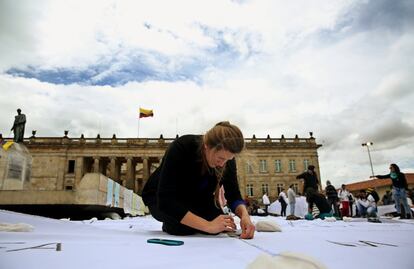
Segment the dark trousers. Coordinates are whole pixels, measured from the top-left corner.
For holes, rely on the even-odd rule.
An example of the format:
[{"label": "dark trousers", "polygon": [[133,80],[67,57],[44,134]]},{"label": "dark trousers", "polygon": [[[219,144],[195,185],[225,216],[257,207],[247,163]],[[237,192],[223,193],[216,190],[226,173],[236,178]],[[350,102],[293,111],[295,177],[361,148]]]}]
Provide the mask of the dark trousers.
[{"label": "dark trousers", "polygon": [[333,208],[334,212],[334,215],[338,217],[341,217],[341,215],[339,211],[339,207],[337,203],[338,202],[337,199],[329,198],[327,198],[327,201],[330,207]]},{"label": "dark trousers", "polygon": [[283,202],[282,204],[281,202],[281,216],[286,216],[286,213],[287,203]]},{"label": "dark trousers", "polygon": [[[174,218],[170,216],[159,210],[158,206],[155,204],[151,205],[148,205],[151,215],[157,220],[163,223],[162,230],[167,233],[173,235],[189,235],[197,233],[206,233],[193,228],[186,225],[182,224]],[[223,214],[223,211],[219,208],[216,207],[213,202],[213,204],[206,207],[201,208],[201,210],[189,210],[198,216],[210,221],[214,219],[218,216]]]}]

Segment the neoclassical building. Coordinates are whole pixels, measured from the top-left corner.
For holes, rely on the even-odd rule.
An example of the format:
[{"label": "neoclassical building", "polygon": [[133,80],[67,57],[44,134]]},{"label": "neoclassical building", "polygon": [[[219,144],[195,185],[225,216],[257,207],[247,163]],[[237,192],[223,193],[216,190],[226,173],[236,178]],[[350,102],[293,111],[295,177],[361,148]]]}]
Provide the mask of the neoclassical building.
[{"label": "neoclassical building", "polygon": [[[144,185],[150,174],[159,164],[168,146],[174,138],[146,138],[117,138],[114,134],[113,138],[83,138],[71,138],[66,135],[62,137],[32,137],[24,141],[33,158],[31,178],[30,183],[27,188],[33,190],[55,190],[68,191],[75,190],[86,173],[100,173],[136,193],[140,194]],[[298,192],[299,182],[295,177],[304,171],[309,164],[314,164],[318,173],[319,167],[317,150],[321,145],[317,144],[311,132],[309,138],[283,138],[273,138],[269,136],[265,138],[246,138],[246,149],[243,153],[236,157],[237,161],[240,188],[243,195],[261,199],[263,192],[267,192],[271,198],[275,199],[282,188],[286,188],[293,183]]]},{"label": "neoclassical building", "polygon": [[300,182],[296,178],[297,175],[305,171],[310,164],[314,165],[319,176],[319,164],[317,150],[321,145],[317,144],[311,132],[309,138],[300,138],[297,136],[294,138],[284,138],[284,135],[280,138],[272,138],[268,137],[264,139],[246,139],[246,150],[237,160],[239,172],[239,181],[242,192],[247,196],[260,199],[264,192],[267,192],[271,200],[275,200],[282,188],[287,189],[292,183],[297,194],[300,190]]},{"label": "neoclassical building", "polygon": [[[60,218],[65,217],[87,219],[99,212],[101,218],[113,213],[136,215],[142,215],[148,212],[139,195],[150,175],[159,164],[168,146],[175,138],[136,138],[100,138],[99,134],[96,138],[68,138],[67,131],[63,137],[32,137],[25,139],[23,144],[12,145],[10,148],[0,147],[0,208]],[[275,201],[281,189],[293,184],[297,192],[300,185],[295,176],[304,171],[309,164],[314,164],[319,175],[319,167],[317,150],[320,146],[312,135],[308,138],[283,138],[270,138],[246,138],[246,150],[236,157],[240,189],[243,196],[260,200],[264,192],[268,193],[271,201]]]}]

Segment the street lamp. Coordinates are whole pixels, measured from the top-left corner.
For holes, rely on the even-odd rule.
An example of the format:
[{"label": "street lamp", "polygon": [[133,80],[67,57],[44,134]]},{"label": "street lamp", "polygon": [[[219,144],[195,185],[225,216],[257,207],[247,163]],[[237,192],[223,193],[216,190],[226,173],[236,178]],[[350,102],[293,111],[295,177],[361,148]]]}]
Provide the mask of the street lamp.
[{"label": "street lamp", "polygon": [[369,146],[372,146],[373,144],[373,142],[365,142],[367,143],[362,143],[363,148],[365,145],[367,148],[369,158],[372,174],[373,178],[374,176],[374,172],[371,158]]}]

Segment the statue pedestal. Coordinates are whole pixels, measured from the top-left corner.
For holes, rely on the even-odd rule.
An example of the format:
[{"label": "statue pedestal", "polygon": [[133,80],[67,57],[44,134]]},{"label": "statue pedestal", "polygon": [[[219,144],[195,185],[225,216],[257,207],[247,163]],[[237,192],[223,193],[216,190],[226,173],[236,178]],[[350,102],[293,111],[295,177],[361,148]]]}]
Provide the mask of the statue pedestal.
[{"label": "statue pedestal", "polygon": [[31,170],[32,166],[32,158],[28,150],[25,145],[17,143],[7,142],[12,144],[4,145],[0,147],[0,190],[24,190],[24,183],[30,181]]}]

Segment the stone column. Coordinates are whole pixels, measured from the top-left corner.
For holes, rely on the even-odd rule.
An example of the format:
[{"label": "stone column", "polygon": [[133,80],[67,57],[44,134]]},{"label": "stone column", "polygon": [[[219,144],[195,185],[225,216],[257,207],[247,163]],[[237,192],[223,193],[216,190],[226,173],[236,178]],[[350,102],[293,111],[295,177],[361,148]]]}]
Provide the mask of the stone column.
[{"label": "stone column", "polygon": [[110,173],[109,177],[113,180],[117,182],[119,182],[119,176],[117,172],[118,171],[117,166],[117,158],[115,157],[110,157]]},{"label": "stone column", "polygon": [[100,166],[99,170],[103,175],[108,176],[106,172],[107,172],[108,162],[108,160],[106,159],[101,159],[100,162]]},{"label": "stone column", "polygon": [[100,157],[94,157],[93,172],[96,173],[100,173]]},{"label": "stone column", "polygon": [[66,167],[67,159],[64,157],[60,157],[57,171],[58,171],[57,175],[56,190],[63,190],[64,188],[64,179],[66,172]]},{"label": "stone column", "polygon": [[132,157],[126,157],[127,161],[126,174],[126,182],[125,187],[129,189],[134,190],[135,180],[135,164]]},{"label": "stone column", "polygon": [[78,187],[82,178],[84,174],[84,158],[82,157],[77,157],[75,161],[75,184],[74,188]]},{"label": "stone column", "polygon": [[144,157],[143,160],[143,181],[146,182],[148,180],[150,172],[150,168],[149,164],[148,157]]},{"label": "stone column", "polygon": [[142,191],[142,190],[150,175],[150,165],[149,158],[147,157],[143,157],[142,178],[141,178],[138,179],[137,185],[135,189],[138,194],[141,195]]}]

